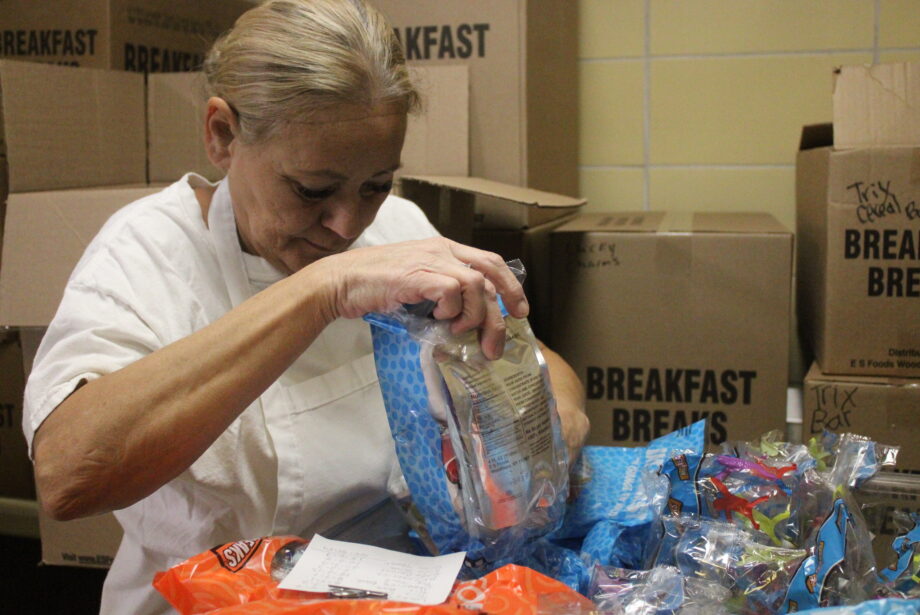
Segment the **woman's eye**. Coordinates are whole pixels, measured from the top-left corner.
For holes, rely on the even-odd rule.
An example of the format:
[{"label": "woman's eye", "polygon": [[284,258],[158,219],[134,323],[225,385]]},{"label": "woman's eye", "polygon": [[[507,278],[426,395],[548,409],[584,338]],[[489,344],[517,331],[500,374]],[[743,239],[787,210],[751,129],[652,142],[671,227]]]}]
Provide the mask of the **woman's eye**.
[{"label": "woman's eye", "polygon": [[304,199],[313,201],[318,200],[322,200],[332,195],[335,191],[334,187],[319,189],[319,190],[307,188],[303,186],[298,186],[296,190],[299,196]]},{"label": "woman's eye", "polygon": [[391,191],[393,183],[392,180],[382,183],[368,183],[363,186],[363,191],[366,196],[370,196],[389,193]]}]

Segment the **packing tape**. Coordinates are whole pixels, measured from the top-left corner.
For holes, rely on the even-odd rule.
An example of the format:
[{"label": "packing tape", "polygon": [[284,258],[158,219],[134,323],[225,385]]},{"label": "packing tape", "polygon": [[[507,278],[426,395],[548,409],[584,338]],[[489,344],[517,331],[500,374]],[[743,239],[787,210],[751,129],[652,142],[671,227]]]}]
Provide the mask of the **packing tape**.
[{"label": "packing tape", "polygon": [[920,148],[914,148],[911,157],[909,180],[912,186],[920,183]]},{"label": "packing tape", "polygon": [[[903,360],[914,364],[918,367],[912,370],[910,375],[904,373],[903,377],[920,379],[920,319],[912,318],[903,320],[898,328],[897,337],[898,349],[906,351],[912,351],[918,354],[913,356],[899,357],[892,357],[893,361]],[[907,301],[918,302],[917,298],[912,298]],[[917,386],[920,386],[920,380],[917,380]]]},{"label": "packing tape", "polygon": [[920,425],[917,420],[917,405],[920,398],[920,381],[916,384],[904,382],[892,385],[895,390],[889,395],[882,395],[881,410],[885,413],[886,427],[892,436],[893,442],[880,442],[884,444],[895,444],[900,446],[899,456],[909,454],[915,458],[899,462],[896,467],[902,467],[909,466],[912,470],[920,469],[920,459],[916,458],[916,450],[914,445],[920,435]]},{"label": "packing tape", "polygon": [[682,284],[689,291],[693,259],[693,214],[689,212],[669,212],[660,222],[657,232],[657,238],[654,256],[654,271],[657,277],[667,281],[671,284]]}]

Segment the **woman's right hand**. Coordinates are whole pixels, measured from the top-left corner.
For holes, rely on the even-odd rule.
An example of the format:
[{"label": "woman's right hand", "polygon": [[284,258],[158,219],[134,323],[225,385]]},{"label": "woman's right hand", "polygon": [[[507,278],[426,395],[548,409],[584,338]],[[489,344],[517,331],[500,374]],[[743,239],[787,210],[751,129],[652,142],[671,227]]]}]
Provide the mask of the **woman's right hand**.
[{"label": "woman's right hand", "polygon": [[356,249],[322,259],[306,269],[325,266],[332,282],[330,301],[334,317],[358,318],[370,312],[390,312],[405,304],[412,304],[427,300],[436,304],[433,314],[436,319],[450,320],[453,334],[477,328],[481,329],[481,344],[485,355],[492,360],[501,356],[505,340],[505,328],[496,295],[501,295],[507,310],[513,317],[527,317],[529,308],[522,286],[499,255],[464,245],[442,237]]}]

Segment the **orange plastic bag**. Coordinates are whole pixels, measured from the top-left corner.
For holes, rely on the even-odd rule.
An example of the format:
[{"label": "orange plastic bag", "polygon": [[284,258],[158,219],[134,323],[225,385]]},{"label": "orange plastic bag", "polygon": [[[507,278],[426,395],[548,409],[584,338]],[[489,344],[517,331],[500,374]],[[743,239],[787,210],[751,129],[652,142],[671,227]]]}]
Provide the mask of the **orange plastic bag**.
[{"label": "orange plastic bag", "polygon": [[[292,541],[302,543],[304,539],[294,536],[275,536],[224,544],[195,556],[163,572],[155,574],[153,585],[181,615],[193,615],[207,613],[216,609],[268,599],[308,598],[311,594],[279,589],[278,582],[271,579],[271,562],[278,550]],[[317,597],[325,597],[324,593],[311,595]]]},{"label": "orange plastic bag", "polygon": [[270,574],[272,559],[280,548],[292,541],[304,542],[297,537],[281,536],[226,544],[196,556],[155,577],[154,586],[182,615],[239,615],[243,614],[268,615],[469,615],[472,611],[493,615],[533,615],[539,612],[588,612],[594,607],[591,602],[564,584],[523,566],[507,565],[477,580],[456,583],[447,601],[440,605],[427,606],[384,600],[344,600],[330,599],[323,593],[311,593],[280,589]]}]

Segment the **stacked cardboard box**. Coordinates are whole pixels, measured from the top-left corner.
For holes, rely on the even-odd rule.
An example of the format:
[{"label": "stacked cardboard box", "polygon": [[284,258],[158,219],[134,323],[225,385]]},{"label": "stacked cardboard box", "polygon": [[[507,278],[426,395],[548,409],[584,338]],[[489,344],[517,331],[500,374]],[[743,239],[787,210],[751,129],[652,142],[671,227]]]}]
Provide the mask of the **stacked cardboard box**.
[{"label": "stacked cardboard box", "polygon": [[[3,215],[2,256],[0,260],[0,327],[12,328],[11,343],[2,346],[11,355],[3,365],[4,394],[16,395],[15,402],[9,402],[15,429],[2,431],[4,497],[35,498],[31,467],[22,433],[22,383],[31,366],[31,358],[42,332],[52,316],[69,273],[86,243],[115,208],[153,190],[146,186],[145,90],[143,75],[119,71],[68,67],[4,60],[0,62],[0,162],[2,169],[0,188]],[[76,555],[67,546],[59,550],[52,541],[43,541],[43,560],[49,563],[66,563],[65,556]],[[109,549],[105,539],[90,530],[100,521],[93,519],[78,534],[89,542],[100,539],[105,546],[92,549]],[[43,529],[50,520],[40,516],[39,524]],[[106,523],[116,523],[110,515]]]},{"label": "stacked cardboard box", "polygon": [[802,338],[808,342],[816,360],[804,380],[804,439],[827,429],[837,432],[856,432],[889,444],[900,444],[899,469],[920,470],[916,444],[920,431],[920,255],[920,185],[916,180],[920,151],[920,63],[843,67],[836,76],[833,125],[805,126],[797,161],[798,293]]},{"label": "stacked cardboard box", "polygon": [[238,16],[254,4],[247,0],[221,0],[217,2],[176,2],[169,0],[31,0],[4,0],[0,5],[0,56],[11,59],[75,66],[115,69],[143,72],[170,72],[198,70],[211,42],[222,32],[231,27]]},{"label": "stacked cardboard box", "polygon": [[577,3],[566,0],[443,0],[436,2],[420,2],[416,0],[372,0],[389,19],[403,43],[409,64],[427,66],[468,65],[470,77],[470,174],[477,177],[569,195],[578,194],[577,156],[578,152],[578,128]]},{"label": "stacked cardboard box", "polygon": [[524,285],[531,307],[529,321],[537,337],[544,340],[549,336],[551,304],[551,261],[548,248],[550,232],[575,214],[586,203],[583,199],[472,177],[418,175],[402,177],[402,193],[420,206],[441,234],[449,238],[500,254],[505,260],[520,259],[527,269]]},{"label": "stacked cardboard box", "polygon": [[[0,326],[18,327],[23,338],[23,361],[26,374],[44,328],[53,315],[71,269],[89,241],[107,217],[119,207],[157,189],[152,183],[175,181],[185,171],[196,171],[215,180],[220,174],[202,154],[203,85],[199,74],[149,74],[146,79],[129,73],[0,61],[0,116],[5,137],[1,163],[10,181],[1,186],[7,211],[0,277]],[[403,155],[404,171],[426,175],[414,184],[431,186],[430,201],[421,202],[430,211],[437,211],[436,227],[446,220],[442,202],[468,199],[469,206],[457,237],[474,243],[478,232],[499,233],[508,248],[499,249],[506,257],[541,261],[530,268],[532,282],[549,277],[535,272],[546,266],[545,251],[532,247],[545,240],[556,217],[576,209],[583,201],[465,177],[484,148],[514,153],[493,158],[510,165],[509,177],[522,184],[527,172],[541,167],[528,161],[524,139],[531,126],[524,120],[535,104],[517,70],[524,57],[540,54],[532,46],[540,16],[525,18],[524,2],[501,2],[512,13],[509,22],[495,21],[494,30],[514,51],[501,44],[500,75],[486,78],[479,90],[479,105],[497,111],[511,129],[495,140],[495,125],[486,130],[489,139],[470,138],[471,72],[484,61],[412,66],[412,70],[426,102],[422,115],[411,118]],[[62,524],[40,514],[44,563],[87,566],[108,566],[120,539],[120,527],[111,515]],[[575,175],[575,148],[566,146],[577,130],[559,140],[553,159],[571,180]],[[502,82],[496,93],[504,92],[505,80],[514,80],[512,112],[501,102],[484,102],[490,83]],[[495,217],[495,204],[515,209],[511,217]],[[574,111],[574,97],[559,108]],[[574,69],[574,44],[569,49]],[[577,88],[568,88],[565,95],[571,96]]]},{"label": "stacked cardboard box", "polygon": [[793,235],[769,215],[643,212],[582,215],[554,230],[551,237],[554,287],[550,345],[567,359],[585,383],[588,415],[591,420],[590,444],[638,445],[704,418],[709,420],[709,443],[750,439],[785,425]]}]

